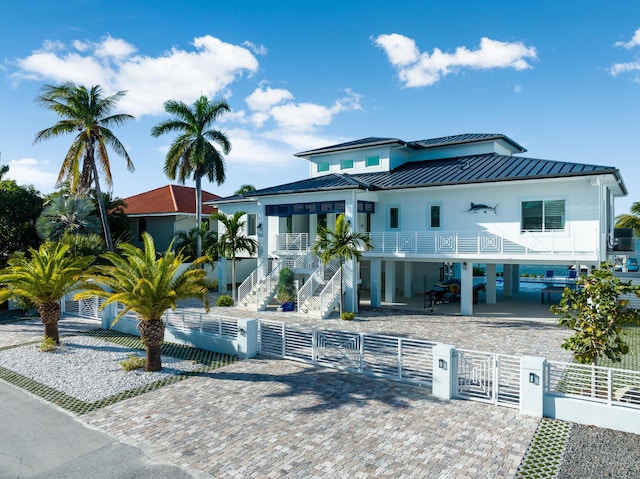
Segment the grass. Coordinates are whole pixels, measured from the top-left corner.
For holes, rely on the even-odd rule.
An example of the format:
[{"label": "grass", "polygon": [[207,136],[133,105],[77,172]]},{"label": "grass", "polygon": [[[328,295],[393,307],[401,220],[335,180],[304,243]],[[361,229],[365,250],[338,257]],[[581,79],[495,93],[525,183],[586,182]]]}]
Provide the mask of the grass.
[{"label": "grass", "polygon": [[[184,360],[191,360],[204,366],[192,371],[173,374],[166,378],[93,402],[85,402],[5,368],[0,367],[0,378],[67,410],[81,415],[101,408],[160,388],[232,363],[238,359],[234,356],[204,350],[188,346],[165,342],[161,345],[161,354]],[[84,333],[77,333],[94,337],[132,349],[146,350],[139,337],[115,331],[97,329]],[[0,349],[0,351],[39,342],[35,341],[18,345],[14,345]]]},{"label": "grass", "polygon": [[614,362],[607,358],[598,358],[598,366],[640,371],[640,326],[629,326],[624,328],[624,334],[623,339],[629,347],[629,354],[622,355],[621,362]]}]

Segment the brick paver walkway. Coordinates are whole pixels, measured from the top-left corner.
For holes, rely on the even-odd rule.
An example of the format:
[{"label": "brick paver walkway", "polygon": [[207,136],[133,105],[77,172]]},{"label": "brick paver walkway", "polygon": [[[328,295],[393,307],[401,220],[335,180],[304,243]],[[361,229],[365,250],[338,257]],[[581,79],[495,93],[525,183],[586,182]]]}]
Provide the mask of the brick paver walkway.
[{"label": "brick paver walkway", "polygon": [[513,478],[538,423],[537,419],[521,415],[515,410],[466,401],[440,402],[420,389],[333,370],[281,360],[254,359],[237,363],[203,377],[193,378],[83,416],[82,420],[130,444],[141,447],[153,458],[169,460],[199,476],[221,478],[457,478]]},{"label": "brick paver walkway", "polygon": [[[469,401],[440,402],[422,389],[348,373],[282,360],[257,358],[239,362],[201,377],[195,377],[81,416],[81,420],[143,450],[153,459],[170,461],[199,477],[232,478],[367,478],[371,477],[416,478],[513,478],[538,425],[538,419],[522,415],[517,410]],[[548,322],[424,315],[415,313],[368,312],[360,314],[360,321],[318,320],[272,312],[260,313],[215,307],[211,313],[312,323],[321,327],[410,336],[445,342],[464,348],[519,354],[538,354],[557,359],[568,356],[558,345],[567,332]],[[43,325],[35,319],[0,325],[0,346],[41,339]],[[98,327],[98,322],[68,317],[60,321],[61,333]]]}]

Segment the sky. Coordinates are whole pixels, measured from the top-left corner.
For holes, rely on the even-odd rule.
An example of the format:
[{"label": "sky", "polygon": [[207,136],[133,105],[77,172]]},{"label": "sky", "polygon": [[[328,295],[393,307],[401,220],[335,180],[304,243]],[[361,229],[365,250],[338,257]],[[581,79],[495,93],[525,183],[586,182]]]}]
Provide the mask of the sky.
[{"label": "sky", "polygon": [[134,115],[135,119],[113,129],[133,160],[135,171],[129,172],[123,159],[110,151],[114,196],[123,198],[172,183],[163,170],[165,154],[175,135],[150,136],[152,127],[167,119],[162,103],[170,99],[192,104],[200,95],[228,101],[231,111],[217,119],[214,126],[225,133],[233,146],[226,158],[226,181],[220,185],[203,182],[203,189],[224,197],[233,194],[243,183],[262,188],[306,178],[310,172],[306,161],[293,156],[296,152],[372,136],[399,138],[408,141],[466,133],[503,133],[527,148],[527,157],[619,167],[630,195],[616,201],[616,213],[626,213],[633,202],[640,201],[640,167],[638,161],[640,78],[640,1],[464,1],[460,0],[406,1],[244,1],[122,1],[67,0],[63,2],[35,1],[4,4],[0,22],[0,162],[11,167],[7,176],[22,184],[33,184],[43,195],[55,191],[59,168],[73,137],[65,136],[34,144],[35,134],[60,119],[34,101],[44,86],[70,81],[87,86],[100,85],[107,95],[126,90],[115,112]]}]

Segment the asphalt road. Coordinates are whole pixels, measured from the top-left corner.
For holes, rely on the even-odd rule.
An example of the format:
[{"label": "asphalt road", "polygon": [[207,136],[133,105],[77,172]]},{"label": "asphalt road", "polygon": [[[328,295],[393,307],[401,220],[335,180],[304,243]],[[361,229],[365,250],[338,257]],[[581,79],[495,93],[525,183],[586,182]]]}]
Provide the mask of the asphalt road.
[{"label": "asphalt road", "polygon": [[0,380],[0,478],[6,479],[45,478],[70,479],[134,479],[180,479],[193,477],[175,466],[149,462],[141,450],[117,441],[106,434],[86,426],[67,413],[5,382]]}]

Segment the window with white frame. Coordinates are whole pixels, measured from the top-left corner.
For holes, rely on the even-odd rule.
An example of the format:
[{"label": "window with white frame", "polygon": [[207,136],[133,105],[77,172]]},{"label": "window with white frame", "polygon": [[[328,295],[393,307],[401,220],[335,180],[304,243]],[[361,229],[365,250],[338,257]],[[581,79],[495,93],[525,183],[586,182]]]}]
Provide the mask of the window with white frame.
[{"label": "window with white frame", "polygon": [[429,229],[437,229],[441,228],[441,204],[427,204],[427,216],[428,214],[427,222]]},{"label": "window with white frame", "polygon": [[365,162],[366,167],[370,167],[379,166],[380,164],[380,157],[378,156],[367,156]]},{"label": "window with white frame", "polygon": [[317,172],[324,172],[329,171],[330,167],[330,163],[328,162],[321,162],[317,163]]},{"label": "window with white frame", "polygon": [[248,214],[247,217],[247,236],[253,236],[257,235],[257,214]]},{"label": "window with white frame", "polygon": [[343,159],[345,160],[341,160],[340,164],[341,170],[349,169],[353,169],[354,165],[354,160],[352,159]]},{"label": "window with white frame", "polygon": [[564,230],[565,226],[565,199],[555,200],[522,201],[522,205],[521,231],[531,231],[540,232]]},{"label": "window with white frame", "polygon": [[399,207],[397,206],[389,206],[388,209],[388,229],[393,230],[397,230],[400,226],[400,222]]}]

